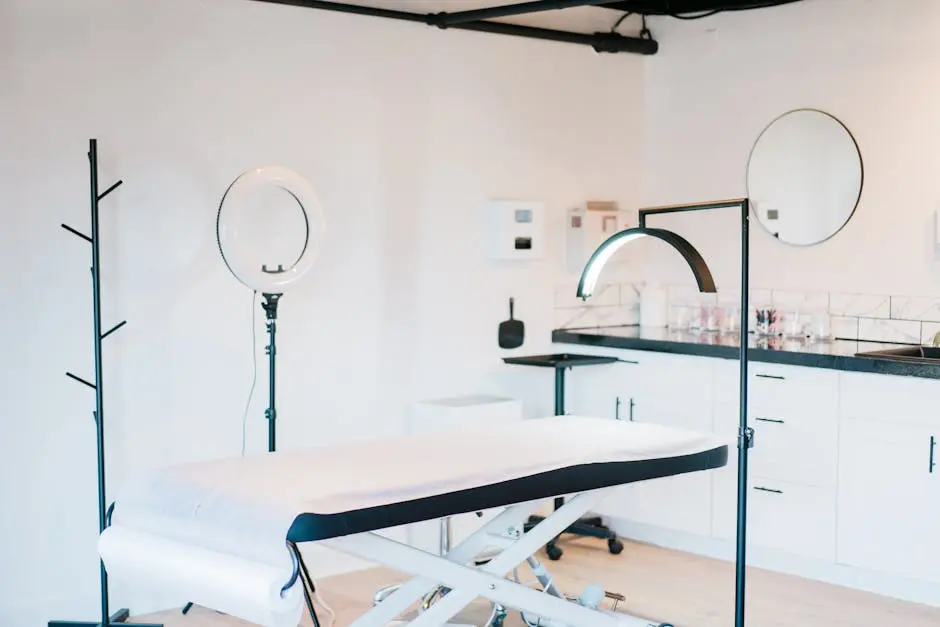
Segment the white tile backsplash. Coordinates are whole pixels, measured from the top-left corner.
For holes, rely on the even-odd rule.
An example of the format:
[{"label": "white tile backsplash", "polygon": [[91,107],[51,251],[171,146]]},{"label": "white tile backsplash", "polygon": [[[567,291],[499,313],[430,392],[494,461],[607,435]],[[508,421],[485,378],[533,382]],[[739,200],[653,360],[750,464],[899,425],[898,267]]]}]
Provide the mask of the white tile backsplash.
[{"label": "white tile backsplash", "polygon": [[598,327],[594,312],[594,308],[585,306],[578,308],[555,308],[554,313],[555,323],[554,328],[565,329],[593,327]]},{"label": "white tile backsplash", "polygon": [[611,326],[634,325],[639,323],[639,308],[637,304],[636,306],[618,306],[598,307],[593,309],[594,318],[598,326]]},{"label": "white tile backsplash", "polygon": [[830,296],[829,292],[807,292],[796,290],[772,290],[771,296],[772,304],[780,311],[794,311],[802,313],[808,313],[818,311],[825,311],[829,309],[830,305]]},{"label": "white tile backsplash", "polygon": [[594,294],[586,301],[582,301],[577,295],[577,283],[570,282],[555,286],[554,301],[555,308],[573,308],[607,306],[615,306],[620,304],[620,283],[600,283],[596,286]]},{"label": "white tile backsplash", "polygon": [[[935,334],[940,333],[940,297],[908,295],[870,294],[843,292],[807,291],[787,289],[752,288],[748,294],[752,310],[758,306],[774,306],[783,314],[794,312],[809,314],[829,310],[832,338],[895,343],[912,343],[931,344]],[[607,283],[600,286],[594,296],[584,303],[575,297],[576,284],[570,282],[555,287],[556,328],[584,328],[638,324],[642,283]],[[716,303],[723,306],[738,303],[738,294],[734,289],[710,294],[700,293],[693,284],[667,285],[671,322],[686,305]],[[753,330],[753,313],[749,318],[749,329]]]},{"label": "white tile backsplash", "polygon": [[713,304],[717,303],[723,292],[701,292],[696,285],[669,285],[667,288],[669,302],[680,305],[697,304]]},{"label": "white tile backsplash", "polygon": [[928,297],[906,296],[890,296],[890,317],[900,319],[918,320],[930,322],[940,322],[940,299]]},{"label": "white tile backsplash", "polygon": [[830,332],[832,337],[839,339],[857,340],[859,336],[859,319],[855,317],[832,316],[830,320]]},{"label": "white tile backsplash", "polygon": [[893,320],[873,318],[860,318],[858,320],[858,339],[863,340],[881,342],[894,342],[919,344],[921,340],[921,322],[912,320]]},{"label": "white tile backsplash", "polygon": [[[772,290],[763,288],[750,288],[748,296],[750,307],[765,306],[772,304]],[[736,296],[741,292],[737,290],[734,292]]]},{"label": "white tile backsplash", "polygon": [[926,345],[932,345],[934,336],[938,333],[940,333],[940,323],[936,322],[928,322],[926,321],[922,323],[921,330],[921,344]]},{"label": "white tile backsplash", "polygon": [[699,293],[697,287],[690,285],[669,285],[667,288],[668,298],[670,302],[679,305],[685,304],[693,301],[693,300]]},{"label": "white tile backsplash", "polygon": [[871,318],[880,318],[887,319],[891,317],[890,295],[880,295],[834,292],[830,296],[829,308],[831,315],[844,316],[853,316]]},{"label": "white tile backsplash", "polygon": [[620,286],[620,305],[638,305],[640,301],[640,291],[642,286],[640,284],[628,283],[622,283]]}]

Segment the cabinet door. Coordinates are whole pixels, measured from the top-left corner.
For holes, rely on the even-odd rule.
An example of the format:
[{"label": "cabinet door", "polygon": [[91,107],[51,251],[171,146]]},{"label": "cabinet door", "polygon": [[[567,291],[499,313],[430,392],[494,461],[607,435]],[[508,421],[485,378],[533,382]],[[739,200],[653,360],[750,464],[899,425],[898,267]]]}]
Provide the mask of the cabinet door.
[{"label": "cabinet door", "polygon": [[629,400],[633,386],[623,384],[638,377],[642,370],[640,364],[617,362],[617,363],[579,367],[567,371],[566,378],[565,413],[569,414],[617,419],[623,418],[627,413]]},{"label": "cabinet door", "polygon": [[875,420],[845,419],[840,426],[837,561],[846,565],[923,580],[940,582],[940,466],[934,465],[938,460],[937,440],[940,428]]},{"label": "cabinet door", "polygon": [[[828,561],[835,560],[836,508],[835,489],[789,482],[773,478],[755,476],[750,463],[747,490],[747,542],[751,545]],[[735,444],[729,444],[728,465],[713,474],[714,493],[712,519],[712,536],[733,542],[737,534],[738,485],[737,476],[738,453]],[[748,456],[750,460],[756,448],[751,449]]]},{"label": "cabinet door", "polygon": [[[708,536],[711,525],[711,495],[710,470],[671,477],[664,477],[631,484],[618,491],[615,503],[609,499],[606,507],[610,515],[643,524]],[[702,393],[696,395],[694,381],[683,389],[671,386],[670,378],[674,373],[656,371],[657,385],[646,384],[642,390],[629,389],[622,395],[625,399],[622,419],[652,423],[703,432],[711,432],[712,414],[711,399],[708,393],[710,384],[701,387]],[[654,373],[646,372],[648,382]]]}]

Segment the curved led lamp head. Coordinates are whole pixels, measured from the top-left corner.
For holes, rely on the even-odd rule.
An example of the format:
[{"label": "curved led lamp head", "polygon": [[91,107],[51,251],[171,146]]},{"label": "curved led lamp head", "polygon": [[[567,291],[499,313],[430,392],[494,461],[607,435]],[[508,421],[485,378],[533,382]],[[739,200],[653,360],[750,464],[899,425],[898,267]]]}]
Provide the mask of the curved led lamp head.
[{"label": "curved led lamp head", "polygon": [[[220,202],[217,218],[217,241],[221,255],[230,272],[241,282],[251,289],[264,294],[281,294],[294,285],[312,266],[316,259],[323,237],[325,225],[321,206],[311,186],[299,174],[283,166],[263,166],[245,172],[236,178],[227,189]],[[243,250],[239,250],[240,239],[247,234],[240,231],[227,217],[230,211],[237,215],[239,206],[249,194],[261,186],[273,184],[288,192],[297,202],[303,214],[306,231],[303,248],[289,267],[279,264],[273,268],[248,258]]]},{"label": "curved led lamp head", "polygon": [[717,292],[716,286],[709,269],[703,258],[689,242],[677,234],[667,230],[643,227],[636,227],[622,230],[609,237],[594,252],[585,266],[578,285],[577,296],[584,300],[592,296],[603,267],[624,244],[645,237],[657,238],[669,244],[681,254],[691,269],[701,292]]}]

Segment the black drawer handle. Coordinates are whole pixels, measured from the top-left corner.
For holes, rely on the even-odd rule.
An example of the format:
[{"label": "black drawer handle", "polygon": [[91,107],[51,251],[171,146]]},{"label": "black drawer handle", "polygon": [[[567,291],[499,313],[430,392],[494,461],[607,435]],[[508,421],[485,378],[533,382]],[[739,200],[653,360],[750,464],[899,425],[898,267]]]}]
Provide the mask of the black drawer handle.
[{"label": "black drawer handle", "polygon": [[761,422],[765,422],[779,424],[785,424],[785,421],[781,419],[777,419],[765,418],[757,417],[759,418],[754,419]]},{"label": "black drawer handle", "polygon": [[779,380],[785,380],[785,376],[775,375],[771,375],[759,373],[755,375],[760,378],[763,378]]},{"label": "black drawer handle", "polygon": [[935,465],[935,449],[936,441],[934,436],[930,436],[929,462],[929,473],[933,473]]},{"label": "black drawer handle", "polygon": [[763,487],[761,486],[755,486],[754,489],[756,490],[773,493],[779,494],[783,494],[782,490],[775,489]]}]

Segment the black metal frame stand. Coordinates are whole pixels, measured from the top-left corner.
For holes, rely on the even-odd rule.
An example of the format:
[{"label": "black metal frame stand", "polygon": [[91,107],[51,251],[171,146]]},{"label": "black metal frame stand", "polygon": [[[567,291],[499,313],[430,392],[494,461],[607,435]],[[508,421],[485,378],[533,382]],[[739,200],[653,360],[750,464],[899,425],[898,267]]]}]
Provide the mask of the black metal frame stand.
[{"label": "black metal frame stand", "polygon": [[487,18],[496,18],[578,7],[612,5],[618,0],[536,0],[514,4],[448,13],[444,12],[423,14],[324,0],[254,0],[264,2],[419,23],[443,29],[456,29],[589,46],[599,53],[629,53],[652,55],[658,53],[658,44],[644,27],[640,37],[624,36],[614,32],[577,33],[488,20]]},{"label": "black metal frame stand", "polygon": [[644,209],[639,212],[639,228],[646,228],[646,218],[650,215],[739,207],[741,224],[740,325],[739,370],[739,425],[737,437],[738,463],[736,548],[735,627],[745,627],[746,551],[747,494],[748,453],[754,444],[754,431],[748,424],[747,402],[748,390],[747,379],[748,357],[749,221],[749,198]]},{"label": "black metal frame stand", "polygon": [[263,293],[262,306],[266,315],[266,326],[269,342],[266,348],[269,364],[269,405],[265,412],[265,417],[268,422],[268,451],[273,453],[276,449],[276,409],[275,376],[276,345],[275,340],[276,333],[277,307],[281,294]]},{"label": "black metal frame stand", "polygon": [[[268,422],[268,451],[273,453],[276,449],[276,332],[277,311],[279,300],[282,294],[278,293],[262,293],[262,307],[266,315],[266,328],[268,335],[268,343],[264,349],[268,357],[269,375],[269,385],[268,406],[265,410],[264,416]],[[193,606],[193,602],[186,602],[181,611],[185,616]],[[296,554],[299,558],[299,550]]]},{"label": "black metal frame stand", "polygon": [[[554,368],[554,415],[559,416],[565,415],[565,370],[577,366],[608,364],[624,360],[618,358],[593,355],[564,354],[558,354],[515,357],[506,357],[503,361],[508,364],[548,367]],[[602,518],[598,516],[588,516],[580,519],[565,529],[564,533],[607,540],[609,551],[613,554],[620,554],[625,546],[613,530],[603,524]],[[559,560],[563,555],[563,550],[557,546],[558,536],[547,543],[545,547],[547,556],[554,561]],[[524,531],[528,532],[542,521],[545,517],[534,515],[529,517],[524,526]],[[554,510],[560,509],[565,502],[563,497],[556,497],[554,501]]]},{"label": "black metal frame stand", "polygon": [[[98,192],[97,139],[90,139],[88,157],[90,165],[90,196],[91,232],[90,236],[65,224],[60,225],[66,230],[91,244],[92,252],[92,294],[94,337],[94,383],[70,372],[66,372],[67,376],[95,390],[95,409],[93,413],[96,429],[99,532],[103,532],[110,523],[110,510],[107,506],[105,459],[103,370],[102,343],[105,338],[125,325],[124,320],[102,333],[101,300],[99,202],[123,183],[120,179],[102,192]],[[125,623],[131,614],[126,607],[111,614],[109,608],[108,576],[103,562],[100,562],[100,587],[101,621],[82,621],[50,620],[47,627],[90,627],[99,625],[106,627],[112,623]],[[163,625],[151,624],[138,627],[163,627]]]}]

